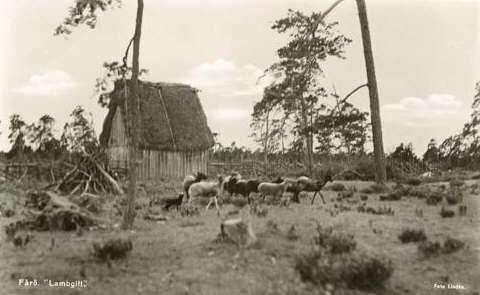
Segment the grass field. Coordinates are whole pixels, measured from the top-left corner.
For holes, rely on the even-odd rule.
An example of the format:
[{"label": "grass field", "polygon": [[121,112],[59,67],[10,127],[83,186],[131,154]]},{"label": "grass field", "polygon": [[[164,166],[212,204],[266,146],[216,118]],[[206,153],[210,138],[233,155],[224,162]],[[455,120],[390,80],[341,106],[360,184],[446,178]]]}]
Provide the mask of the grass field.
[{"label": "grass field", "polygon": [[[168,213],[169,220],[165,222],[144,221],[140,213],[136,220],[134,231],[121,231],[116,226],[121,219],[107,210],[99,215],[107,221],[106,228],[86,231],[81,236],[74,232],[33,232],[34,240],[24,248],[17,248],[5,241],[6,236],[2,229],[0,244],[0,294],[229,294],[325,294],[322,288],[302,282],[294,267],[296,255],[310,251],[317,222],[324,226],[333,226],[335,230],[353,234],[357,243],[357,251],[388,257],[393,262],[394,272],[383,290],[377,290],[372,293],[341,288],[335,290],[335,294],[480,294],[480,256],[479,211],[480,196],[468,193],[464,200],[468,208],[466,217],[440,218],[440,205],[434,206],[426,205],[425,200],[411,197],[396,201],[379,202],[377,194],[371,194],[366,202],[368,206],[375,207],[387,205],[395,211],[394,216],[368,214],[357,212],[356,208],[360,193],[356,193],[350,202],[341,202],[353,210],[340,212],[335,208],[337,192],[325,191],[326,205],[318,197],[314,205],[310,205],[310,196],[304,196],[299,204],[291,204],[287,207],[268,205],[268,216],[261,218],[249,215],[246,207],[240,212],[250,219],[260,242],[240,252],[236,245],[215,242],[219,229],[219,220],[214,209],[195,217],[182,217],[174,210]],[[448,236],[466,242],[466,247],[455,253],[425,258],[418,253],[416,243],[402,244],[397,237],[405,227],[423,229],[430,240],[443,242]],[[92,242],[120,236],[129,236],[133,241],[133,250],[126,259],[104,263],[95,260],[92,255]],[[59,288],[49,287],[44,284],[44,279],[57,280],[86,280],[88,286],[84,288]],[[23,196],[21,191],[4,190],[0,195],[0,201],[10,202]],[[433,288],[435,283],[462,284],[467,290],[442,290]],[[20,278],[37,279],[42,286],[36,287],[17,287]],[[294,241],[287,238],[286,232],[294,224],[299,238]],[[370,184],[366,182],[342,182],[348,187],[364,188]],[[278,225],[280,233],[267,230],[267,224],[273,222]],[[2,227],[16,218],[0,217]],[[423,209],[423,218],[415,214],[415,209]],[[223,212],[234,209],[232,205],[222,207]],[[162,196],[162,188],[153,193]]]}]

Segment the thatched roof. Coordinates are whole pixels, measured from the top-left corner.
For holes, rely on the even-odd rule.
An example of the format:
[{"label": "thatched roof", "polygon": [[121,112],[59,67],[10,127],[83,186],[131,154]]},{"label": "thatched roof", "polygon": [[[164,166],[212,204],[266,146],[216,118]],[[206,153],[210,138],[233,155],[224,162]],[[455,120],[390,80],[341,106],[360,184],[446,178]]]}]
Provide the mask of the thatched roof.
[{"label": "thatched roof", "polygon": [[[173,83],[155,83],[139,81],[140,99],[141,132],[139,145],[141,149],[180,151],[192,151],[205,150],[213,146],[214,142],[212,134],[208,126],[206,117],[197,94],[198,90],[188,85]],[[124,101],[125,93],[123,81],[117,81],[113,90],[109,107],[109,111],[105,119],[102,132],[100,136],[100,142],[106,146],[108,142],[113,119],[118,105],[125,119],[126,118]]]}]

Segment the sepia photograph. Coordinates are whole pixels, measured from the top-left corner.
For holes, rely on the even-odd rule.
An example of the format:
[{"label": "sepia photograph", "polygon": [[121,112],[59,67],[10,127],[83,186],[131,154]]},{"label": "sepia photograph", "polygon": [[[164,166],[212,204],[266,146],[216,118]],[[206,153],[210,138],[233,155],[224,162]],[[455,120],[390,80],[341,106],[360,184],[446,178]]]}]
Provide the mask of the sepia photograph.
[{"label": "sepia photograph", "polygon": [[48,294],[311,295],[480,295],[480,0],[1,0],[0,5],[0,34],[4,37],[0,51],[0,295]]}]

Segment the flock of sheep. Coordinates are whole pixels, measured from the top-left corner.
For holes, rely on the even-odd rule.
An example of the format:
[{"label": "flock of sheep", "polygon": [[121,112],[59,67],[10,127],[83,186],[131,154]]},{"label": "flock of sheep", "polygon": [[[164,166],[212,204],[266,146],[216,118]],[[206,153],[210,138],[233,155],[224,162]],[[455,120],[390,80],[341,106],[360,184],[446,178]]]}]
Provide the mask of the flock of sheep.
[{"label": "flock of sheep", "polygon": [[299,202],[298,196],[301,191],[314,192],[312,200],[312,205],[317,194],[321,196],[323,203],[325,201],[320,191],[327,183],[333,179],[329,173],[323,180],[313,180],[307,176],[302,176],[295,179],[285,178],[278,178],[269,182],[265,182],[255,179],[243,179],[241,175],[237,173],[233,173],[225,177],[221,176],[215,181],[208,180],[207,176],[201,172],[194,175],[186,176],[183,182],[184,193],[179,196],[177,203],[181,203],[185,195],[186,197],[186,202],[189,203],[202,198],[209,198],[209,202],[206,208],[207,210],[213,202],[217,210],[219,210],[217,197],[227,194],[231,196],[241,196],[247,199],[248,204],[252,201],[252,194],[259,194],[260,198],[265,200],[266,196],[271,196],[278,199],[282,198],[285,192],[293,193],[292,201]]}]

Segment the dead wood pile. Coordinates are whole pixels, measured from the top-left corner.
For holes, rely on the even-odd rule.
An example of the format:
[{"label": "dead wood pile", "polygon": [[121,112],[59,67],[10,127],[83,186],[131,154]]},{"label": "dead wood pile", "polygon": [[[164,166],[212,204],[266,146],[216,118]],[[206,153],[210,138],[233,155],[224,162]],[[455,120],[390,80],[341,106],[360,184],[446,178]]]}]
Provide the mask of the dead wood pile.
[{"label": "dead wood pile", "polygon": [[9,230],[34,230],[38,231],[57,230],[72,231],[80,228],[93,226],[99,224],[100,220],[89,212],[71,201],[65,197],[57,195],[56,193],[49,191],[34,191],[27,194],[25,204],[25,208],[22,213],[23,218],[9,225]]},{"label": "dead wood pile", "polygon": [[103,163],[100,159],[101,155],[85,155],[74,164],[66,162],[65,165],[68,166],[68,172],[58,181],[48,186],[55,191],[70,195],[90,193],[94,194],[103,193],[123,194],[124,193],[120,185],[108,171]]}]

